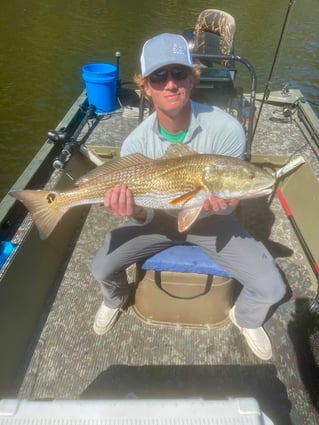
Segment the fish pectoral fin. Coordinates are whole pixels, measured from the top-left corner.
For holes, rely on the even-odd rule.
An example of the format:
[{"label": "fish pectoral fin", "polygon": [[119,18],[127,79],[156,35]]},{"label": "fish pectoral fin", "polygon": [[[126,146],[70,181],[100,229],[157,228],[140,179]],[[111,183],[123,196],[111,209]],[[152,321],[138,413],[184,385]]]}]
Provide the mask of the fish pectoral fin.
[{"label": "fish pectoral fin", "polygon": [[170,203],[170,204],[175,205],[179,203],[184,203],[188,201],[194,197],[201,189],[202,188],[196,188],[196,189],[186,193],[178,197],[171,200]]},{"label": "fish pectoral fin", "polygon": [[183,232],[187,230],[196,220],[202,209],[201,205],[198,207],[185,209],[180,211],[178,215],[178,228],[179,232]]}]

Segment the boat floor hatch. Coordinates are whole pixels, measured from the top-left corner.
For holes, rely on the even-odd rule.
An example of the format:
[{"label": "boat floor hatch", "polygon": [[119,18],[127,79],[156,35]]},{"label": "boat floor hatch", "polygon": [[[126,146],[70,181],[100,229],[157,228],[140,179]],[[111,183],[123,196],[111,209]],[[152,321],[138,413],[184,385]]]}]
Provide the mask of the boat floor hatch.
[{"label": "boat floor hatch", "polygon": [[272,421],[262,413],[255,399],[251,398],[234,398],[234,399],[211,401],[205,401],[201,399],[179,400],[128,400],[104,401],[88,400],[83,401],[61,400],[45,401],[11,400],[0,400],[0,425],[14,425],[22,422],[35,425],[46,423],[52,425],[83,424],[116,425],[167,425],[186,425],[190,424],[199,425],[203,424],[218,425],[229,423],[259,425],[273,425]]}]

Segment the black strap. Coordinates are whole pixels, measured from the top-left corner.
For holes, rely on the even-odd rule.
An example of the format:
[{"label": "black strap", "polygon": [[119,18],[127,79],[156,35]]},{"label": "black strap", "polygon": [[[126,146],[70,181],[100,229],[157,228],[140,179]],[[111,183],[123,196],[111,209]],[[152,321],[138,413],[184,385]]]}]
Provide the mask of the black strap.
[{"label": "black strap", "polygon": [[172,294],[162,287],[161,280],[161,272],[159,271],[155,271],[155,283],[160,290],[161,290],[172,298],[189,300],[197,298],[204,295],[208,293],[211,288],[213,281],[213,276],[211,275],[207,275],[206,285],[205,286],[204,291],[196,295],[188,297],[179,296]]}]

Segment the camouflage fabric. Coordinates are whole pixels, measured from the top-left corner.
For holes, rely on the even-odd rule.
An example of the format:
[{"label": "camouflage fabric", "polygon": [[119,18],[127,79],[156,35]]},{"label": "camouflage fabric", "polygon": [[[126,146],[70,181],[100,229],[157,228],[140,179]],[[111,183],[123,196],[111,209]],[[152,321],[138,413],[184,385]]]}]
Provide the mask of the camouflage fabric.
[{"label": "camouflage fabric", "polygon": [[[207,9],[202,11],[198,17],[195,27],[195,51],[198,53],[205,53],[205,33],[210,32],[219,36],[220,38],[219,49],[219,53],[227,55],[232,53],[233,49],[233,43],[236,27],[234,18],[229,14],[223,11],[215,9]],[[224,65],[227,65],[226,61]]]}]

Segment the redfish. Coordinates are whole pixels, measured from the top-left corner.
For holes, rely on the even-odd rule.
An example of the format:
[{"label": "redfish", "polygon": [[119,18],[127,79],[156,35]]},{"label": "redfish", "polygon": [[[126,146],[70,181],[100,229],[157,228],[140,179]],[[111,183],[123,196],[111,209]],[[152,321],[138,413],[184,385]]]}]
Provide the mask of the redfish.
[{"label": "redfish", "polygon": [[225,199],[235,198],[244,199],[269,195],[273,190],[275,179],[270,173],[244,160],[226,156],[210,154],[199,154],[189,150],[186,146],[179,144],[170,146],[163,157],[156,160],[152,160],[140,154],[134,154],[114,160],[97,167],[79,179],[73,189],[65,191],[51,190],[26,190],[10,192],[10,195],[22,202],[29,211],[42,239],[46,239],[66,212],[73,207],[85,204],[102,203],[105,192],[119,184],[125,184],[132,191],[135,204],[143,207],[166,210],[180,210],[178,214],[178,228],[180,232],[187,230],[197,218],[202,208],[204,199],[212,195]]}]

